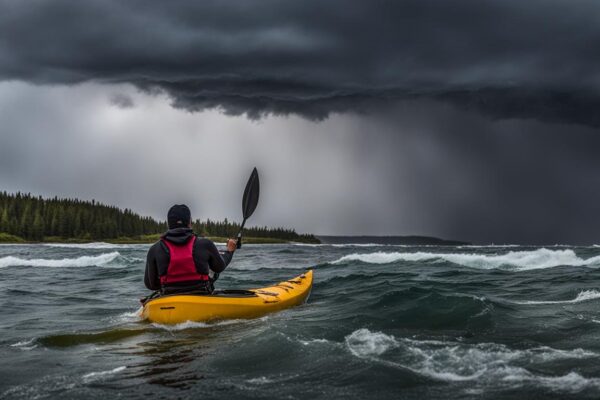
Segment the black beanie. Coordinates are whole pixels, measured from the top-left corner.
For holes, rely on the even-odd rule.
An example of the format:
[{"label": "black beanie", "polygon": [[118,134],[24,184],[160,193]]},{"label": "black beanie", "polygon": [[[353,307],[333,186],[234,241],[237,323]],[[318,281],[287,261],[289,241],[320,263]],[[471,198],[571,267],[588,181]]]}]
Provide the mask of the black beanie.
[{"label": "black beanie", "polygon": [[172,229],[182,227],[187,227],[191,221],[191,214],[190,210],[187,206],[183,204],[179,205],[175,204],[169,209],[167,218],[168,224],[169,229]]}]

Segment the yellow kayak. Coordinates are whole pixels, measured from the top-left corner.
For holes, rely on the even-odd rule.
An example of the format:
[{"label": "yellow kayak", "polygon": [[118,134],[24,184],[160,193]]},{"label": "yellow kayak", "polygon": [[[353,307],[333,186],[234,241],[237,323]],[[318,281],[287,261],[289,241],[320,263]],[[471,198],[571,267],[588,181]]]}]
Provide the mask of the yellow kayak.
[{"label": "yellow kayak", "polygon": [[204,322],[213,320],[236,319],[249,319],[285,309],[304,303],[307,299],[311,291],[314,273],[310,270],[292,279],[268,287],[249,290],[229,290],[217,291],[209,295],[168,295],[149,300],[145,304],[141,312],[141,317],[155,323],[168,324],[177,324],[187,321]]}]

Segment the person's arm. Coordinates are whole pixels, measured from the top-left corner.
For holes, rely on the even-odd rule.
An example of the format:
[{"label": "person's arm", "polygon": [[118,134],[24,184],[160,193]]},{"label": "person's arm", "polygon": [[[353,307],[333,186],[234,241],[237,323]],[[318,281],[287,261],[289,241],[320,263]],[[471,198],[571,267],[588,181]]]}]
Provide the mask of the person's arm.
[{"label": "person's arm", "polygon": [[211,270],[217,273],[220,273],[228,266],[232,259],[236,244],[235,240],[229,240],[227,246],[228,250],[222,253],[219,251],[213,242],[209,242],[208,248],[208,252],[209,256],[208,263]]},{"label": "person's arm", "polygon": [[160,290],[160,279],[158,274],[158,270],[155,253],[155,248],[153,245],[149,250],[147,255],[146,270],[145,268],[144,282],[146,287],[151,290]]}]

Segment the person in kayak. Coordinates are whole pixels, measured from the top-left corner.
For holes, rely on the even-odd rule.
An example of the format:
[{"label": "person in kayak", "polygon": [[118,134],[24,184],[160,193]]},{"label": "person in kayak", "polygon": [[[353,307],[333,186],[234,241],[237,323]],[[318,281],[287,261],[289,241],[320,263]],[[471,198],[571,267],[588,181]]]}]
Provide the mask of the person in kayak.
[{"label": "person in kayak", "polygon": [[168,212],[168,231],[148,250],[144,280],[145,286],[151,290],[159,290],[163,294],[169,294],[190,292],[211,293],[214,289],[210,276],[210,272],[221,273],[230,262],[237,245],[236,240],[227,240],[227,251],[220,253],[213,242],[208,239],[196,236],[192,229],[190,209],[184,204],[172,206]]}]

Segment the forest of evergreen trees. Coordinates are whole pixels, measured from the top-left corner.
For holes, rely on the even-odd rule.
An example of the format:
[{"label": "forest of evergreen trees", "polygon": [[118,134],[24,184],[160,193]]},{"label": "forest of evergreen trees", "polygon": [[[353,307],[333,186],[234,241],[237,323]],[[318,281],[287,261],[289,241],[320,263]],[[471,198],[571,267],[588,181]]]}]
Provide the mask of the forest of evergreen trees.
[{"label": "forest of evergreen trees", "polygon": [[[63,199],[57,198],[45,199],[22,193],[11,194],[0,191],[0,232],[16,236],[29,241],[43,241],[49,238],[61,239],[102,240],[122,238],[130,238],[163,233],[168,228],[165,221],[157,221],[150,217],[142,217],[128,209],[122,210],[114,206],[109,206],[93,201],[83,201],[75,199]],[[245,228],[245,236],[264,238],[272,238],[290,241],[298,241],[319,242],[313,235],[299,235],[292,229],[260,227]],[[239,229],[239,224],[225,221],[197,220],[192,223],[196,233],[206,236],[233,237]]]},{"label": "forest of evergreen trees", "polygon": [[[244,228],[244,235],[256,238],[273,238],[288,241],[298,241],[314,243],[319,243],[319,241],[313,234],[298,234],[294,229],[276,228],[270,228],[266,227],[250,227]],[[230,222],[226,219],[223,221],[212,221],[208,219],[204,221],[197,220],[193,221],[193,228],[195,232],[204,236],[233,237],[239,232],[240,224]]]}]

